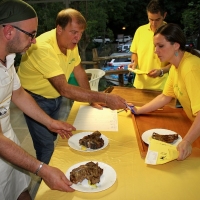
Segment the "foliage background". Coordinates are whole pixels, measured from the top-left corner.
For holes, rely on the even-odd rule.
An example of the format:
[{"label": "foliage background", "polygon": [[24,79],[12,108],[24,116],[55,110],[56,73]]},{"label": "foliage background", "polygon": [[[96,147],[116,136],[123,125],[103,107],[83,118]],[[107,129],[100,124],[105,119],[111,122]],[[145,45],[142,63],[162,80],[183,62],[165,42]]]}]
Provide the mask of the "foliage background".
[{"label": "foliage background", "polygon": [[[149,22],[148,21],[146,11],[146,7],[150,0],[92,0],[78,1],[72,0],[69,7],[79,10],[87,20],[87,28],[83,35],[82,39],[79,43],[79,47],[80,53],[82,60],[91,60],[91,58],[87,58],[85,51],[91,51],[92,48],[97,47],[101,55],[102,49],[105,53],[111,51],[111,47],[102,44],[98,45],[92,42],[93,38],[100,35],[103,37],[109,37],[114,41],[117,37],[118,34],[122,34],[134,36],[135,31],[139,26]],[[183,0],[179,1],[171,0],[163,0],[166,7],[167,13],[166,21],[179,24],[185,32],[187,38],[189,38],[195,42],[196,38],[199,36],[200,26],[200,0]],[[55,28],[55,20],[58,12],[61,10],[66,8],[64,2],[60,2],[51,3],[53,2],[45,3],[31,4],[32,0],[26,1],[34,7],[38,14],[39,22],[38,31],[38,35],[51,29]],[[126,27],[126,29],[122,31],[122,27]]]}]

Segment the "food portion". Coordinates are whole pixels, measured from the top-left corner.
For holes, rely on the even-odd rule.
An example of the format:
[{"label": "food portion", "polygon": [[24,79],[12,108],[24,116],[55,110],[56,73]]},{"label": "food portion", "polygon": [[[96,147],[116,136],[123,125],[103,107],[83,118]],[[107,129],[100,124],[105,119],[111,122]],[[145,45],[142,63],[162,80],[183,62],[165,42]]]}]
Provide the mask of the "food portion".
[{"label": "food portion", "polygon": [[73,169],[70,173],[70,180],[71,182],[76,184],[80,182],[80,183],[85,179],[87,179],[91,185],[93,185],[100,182],[100,178],[103,173],[103,169],[98,166],[98,163],[95,164],[94,162],[89,162],[84,165],[81,165],[77,168]]},{"label": "food portion", "polygon": [[92,134],[85,136],[81,139],[79,140],[79,144],[84,146],[85,147],[92,149],[98,149],[102,147],[103,147],[104,143],[104,141],[101,137],[101,133],[98,131],[93,132]]},{"label": "food portion", "polygon": [[178,139],[178,134],[163,135],[161,135],[157,133],[153,132],[152,138],[154,139],[168,143],[171,143]]}]

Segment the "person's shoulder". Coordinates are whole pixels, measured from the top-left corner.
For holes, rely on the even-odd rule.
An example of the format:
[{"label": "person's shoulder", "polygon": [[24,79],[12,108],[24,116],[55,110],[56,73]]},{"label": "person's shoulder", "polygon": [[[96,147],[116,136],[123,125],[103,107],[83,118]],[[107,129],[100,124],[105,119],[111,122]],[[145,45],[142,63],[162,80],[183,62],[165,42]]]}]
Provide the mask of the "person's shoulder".
[{"label": "person's shoulder", "polygon": [[148,24],[144,24],[146,25],[142,25],[137,28],[137,31],[147,31],[149,29],[150,25]]},{"label": "person's shoulder", "polygon": [[40,35],[36,38],[37,43],[40,43],[38,44],[43,43],[49,43],[54,40],[56,36],[55,29],[52,29],[52,30],[45,32]]},{"label": "person's shoulder", "polygon": [[193,69],[198,68],[196,69],[200,69],[200,59],[199,57],[188,52],[186,52],[184,53],[183,62],[185,66],[187,66],[188,69],[192,68]]},{"label": "person's shoulder", "polygon": [[28,49],[37,49],[38,51],[41,50],[45,49],[49,48],[48,49],[52,47],[53,48],[55,42],[53,41],[56,41],[56,36],[55,38],[56,32],[55,34],[55,29],[51,30],[47,32],[43,33],[36,38],[36,43],[31,45],[31,48]]},{"label": "person's shoulder", "polygon": [[[192,60],[200,62],[200,58],[198,54],[198,57],[197,54],[195,56],[193,53],[189,52],[186,51],[184,54],[184,59],[188,61]],[[195,51],[195,50],[194,49],[194,51]]]}]

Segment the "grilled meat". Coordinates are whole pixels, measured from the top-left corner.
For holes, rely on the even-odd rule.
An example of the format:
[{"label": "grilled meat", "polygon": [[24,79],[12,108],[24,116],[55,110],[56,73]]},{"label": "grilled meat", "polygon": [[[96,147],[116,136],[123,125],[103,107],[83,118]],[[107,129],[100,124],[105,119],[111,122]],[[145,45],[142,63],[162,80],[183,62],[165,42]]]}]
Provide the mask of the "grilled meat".
[{"label": "grilled meat", "polygon": [[100,148],[104,145],[104,141],[101,137],[101,133],[98,131],[93,132],[92,134],[85,136],[81,139],[79,140],[79,144],[91,149],[96,149]]},{"label": "grilled meat", "polygon": [[178,134],[165,135],[161,135],[157,133],[153,132],[152,138],[154,139],[168,143],[171,143],[178,139]]},{"label": "grilled meat", "polygon": [[77,168],[73,169],[70,173],[70,181],[76,184],[79,182],[81,182],[85,179],[87,179],[92,185],[100,182],[100,178],[103,173],[103,169],[98,166],[98,163],[95,164],[94,162],[89,162],[84,165],[81,165]]}]

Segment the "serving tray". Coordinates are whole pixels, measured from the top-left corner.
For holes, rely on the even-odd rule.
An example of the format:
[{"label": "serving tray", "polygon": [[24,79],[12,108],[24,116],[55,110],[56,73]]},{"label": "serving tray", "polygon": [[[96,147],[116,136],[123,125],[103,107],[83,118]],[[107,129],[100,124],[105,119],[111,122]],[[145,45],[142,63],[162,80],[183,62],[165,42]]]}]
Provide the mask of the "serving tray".
[{"label": "serving tray", "polygon": [[[146,131],[150,129],[161,128],[171,130],[179,134],[183,139],[186,134],[190,127],[191,127],[192,123],[188,117],[186,115],[183,109],[181,108],[173,108],[166,106],[163,109],[157,110],[153,112],[148,114],[138,115],[132,115],[133,124],[136,132],[136,134],[138,145],[140,151],[141,157],[145,157],[148,149],[148,144],[145,143],[142,139],[142,134]],[[200,138],[199,138],[193,143],[193,147],[197,147],[200,148]]]}]

